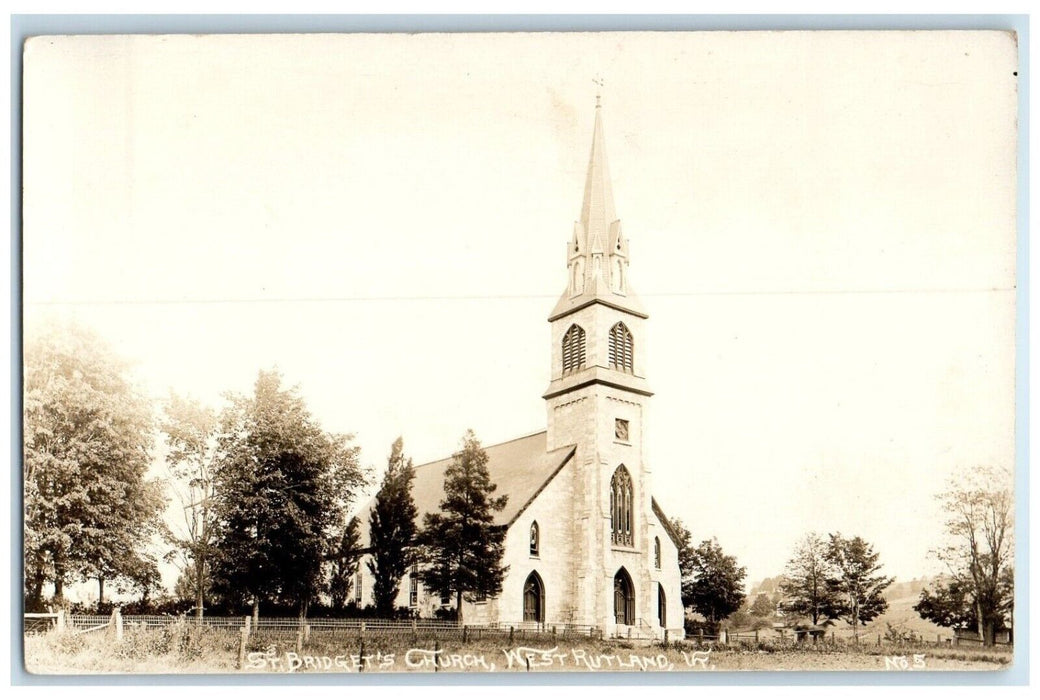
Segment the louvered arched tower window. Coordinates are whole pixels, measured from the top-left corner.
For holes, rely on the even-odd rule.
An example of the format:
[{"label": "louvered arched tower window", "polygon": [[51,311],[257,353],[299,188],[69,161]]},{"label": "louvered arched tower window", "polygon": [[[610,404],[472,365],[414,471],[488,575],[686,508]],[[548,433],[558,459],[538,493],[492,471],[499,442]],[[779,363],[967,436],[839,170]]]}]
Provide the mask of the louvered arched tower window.
[{"label": "louvered arched tower window", "polygon": [[632,547],[634,542],[633,495],[633,486],[631,477],[625,466],[621,465],[616,469],[611,481],[611,511],[612,543]]},{"label": "louvered arched tower window", "polygon": [[564,336],[562,344],[562,367],[565,374],[579,369],[585,366],[586,340],[586,335],[584,330],[578,325],[572,325],[567,331]]},{"label": "louvered arched tower window", "polygon": [[608,337],[608,363],[611,368],[633,373],[633,338],[631,333],[624,323],[619,322],[610,329]]}]

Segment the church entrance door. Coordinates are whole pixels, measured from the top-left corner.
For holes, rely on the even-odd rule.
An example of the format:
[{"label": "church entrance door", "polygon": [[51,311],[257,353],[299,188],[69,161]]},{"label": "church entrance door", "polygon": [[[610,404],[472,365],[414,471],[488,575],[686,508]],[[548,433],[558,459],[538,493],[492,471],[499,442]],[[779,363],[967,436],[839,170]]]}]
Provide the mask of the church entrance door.
[{"label": "church entrance door", "polygon": [[544,623],[544,588],[541,580],[537,572],[532,572],[525,582],[523,598],[524,607],[523,618],[525,622],[533,622]]},{"label": "church entrance door", "polygon": [[635,621],[634,589],[631,579],[623,566],[616,574],[614,578],[614,611],[617,624],[633,625]]}]

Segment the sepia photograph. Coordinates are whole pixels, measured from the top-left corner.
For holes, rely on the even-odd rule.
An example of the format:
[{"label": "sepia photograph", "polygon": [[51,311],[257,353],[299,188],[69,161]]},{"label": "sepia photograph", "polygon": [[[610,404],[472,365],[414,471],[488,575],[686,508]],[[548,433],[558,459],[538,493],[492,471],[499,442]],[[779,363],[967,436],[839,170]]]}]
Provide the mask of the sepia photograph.
[{"label": "sepia photograph", "polygon": [[291,674],[502,674],[637,672],[686,677],[732,671],[974,672],[994,682],[1017,666],[1015,608],[1016,476],[1027,468],[1016,448],[1019,48],[1015,31],[815,31],[38,35],[23,44],[21,291],[23,668],[29,675],[236,674],[243,678]]}]

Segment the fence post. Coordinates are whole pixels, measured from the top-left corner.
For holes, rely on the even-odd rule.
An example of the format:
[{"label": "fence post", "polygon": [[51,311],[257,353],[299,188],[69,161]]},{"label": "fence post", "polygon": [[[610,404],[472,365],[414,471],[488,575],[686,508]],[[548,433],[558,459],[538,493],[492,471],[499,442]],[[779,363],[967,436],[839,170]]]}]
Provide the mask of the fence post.
[{"label": "fence post", "polygon": [[[247,641],[249,634],[249,627],[246,623],[240,630],[240,634],[238,660],[238,666],[239,670],[243,669],[245,662],[246,655]],[[245,617],[247,623],[250,617]]]},{"label": "fence post", "polygon": [[462,640],[463,644],[467,643],[467,633],[468,627],[467,625],[463,625],[462,632]]},{"label": "fence post", "polygon": [[758,644],[760,639],[759,636],[759,631],[760,630],[756,629],[754,631],[756,644]]},{"label": "fence post", "polygon": [[557,630],[556,625],[552,625],[552,638],[555,642],[557,634]]},{"label": "fence post", "polygon": [[509,628],[509,642],[512,646],[514,639],[514,627],[511,625]]},{"label": "fence post", "polygon": [[418,643],[417,626],[416,619],[412,617],[411,623],[412,637],[413,641],[413,645],[416,645]]},{"label": "fence post", "polygon": [[877,647],[880,647],[881,645],[881,636],[879,633],[877,636]]},{"label": "fence post", "polygon": [[439,671],[439,641],[435,639],[434,644],[434,671],[437,672]]},{"label": "fence post", "polygon": [[121,641],[123,637],[123,628],[121,612],[119,607],[115,607],[112,612],[111,623],[113,627],[116,641]]},{"label": "fence post", "polygon": [[64,632],[66,623],[65,618],[65,611],[59,607],[57,614],[56,621],[56,626],[58,633]]},{"label": "fence post", "polygon": [[669,631],[666,627],[664,630],[663,644],[665,648],[667,648],[669,639]]}]

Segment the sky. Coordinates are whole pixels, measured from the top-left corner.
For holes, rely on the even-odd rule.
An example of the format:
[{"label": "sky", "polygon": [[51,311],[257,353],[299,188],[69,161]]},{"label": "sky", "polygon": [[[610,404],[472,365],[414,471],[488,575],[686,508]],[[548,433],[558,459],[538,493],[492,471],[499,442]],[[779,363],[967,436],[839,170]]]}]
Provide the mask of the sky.
[{"label": "sky", "polygon": [[23,301],[26,332],[57,318],[92,327],[132,364],[134,379],[156,401],[176,390],[219,408],[225,391],[249,392],[259,369],[278,368],[327,430],[355,434],[364,464],[379,473],[398,434],[417,464],[449,455],[469,427],[488,445],[544,429],[550,354],[548,315],[566,284],[565,248],[579,211],[598,92],[617,212],[631,246],[630,280],[650,313],[645,366],[652,391],[646,449],[658,503],[689,526],[695,541],[716,537],[755,580],[780,573],[796,542],[809,531],[860,535],[875,545],[887,572],[904,580],[940,570],[927,553],[942,541],[942,517],[934,497],[949,477],[981,465],[1014,465],[1015,175],[1016,50],[1013,36],[1004,32],[745,32],[589,34],[41,37],[26,44],[24,87]]}]

